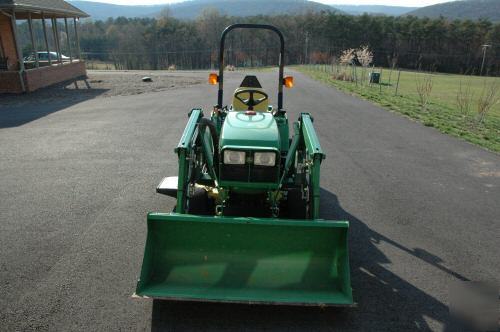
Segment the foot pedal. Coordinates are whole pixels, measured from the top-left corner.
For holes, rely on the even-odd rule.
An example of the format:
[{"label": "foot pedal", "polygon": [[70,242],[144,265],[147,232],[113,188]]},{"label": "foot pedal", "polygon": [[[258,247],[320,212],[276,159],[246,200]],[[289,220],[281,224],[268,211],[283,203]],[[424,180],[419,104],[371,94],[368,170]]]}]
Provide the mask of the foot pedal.
[{"label": "foot pedal", "polygon": [[160,183],[157,187],[156,190],[157,193],[161,194],[175,198],[177,198],[177,195],[178,177],[176,176],[172,177],[165,177]]}]

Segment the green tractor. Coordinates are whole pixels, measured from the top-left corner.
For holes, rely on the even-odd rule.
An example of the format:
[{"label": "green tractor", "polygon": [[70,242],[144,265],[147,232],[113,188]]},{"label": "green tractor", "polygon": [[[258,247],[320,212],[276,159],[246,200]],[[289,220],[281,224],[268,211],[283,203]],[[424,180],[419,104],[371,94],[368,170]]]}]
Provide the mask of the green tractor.
[{"label": "green tractor", "polygon": [[[189,114],[189,120],[175,152],[179,162],[178,176],[164,178],[156,192],[177,198],[176,210],[171,213],[150,213],[147,218],[148,232],[142,268],[136,291],[135,297],[177,300],[278,304],[351,306],[353,302],[350,280],[347,240],[348,221],[319,220],[320,186],[320,164],[325,157],[314,129],[312,115],[303,112],[291,128],[293,136],[290,140],[288,118],[283,106],[283,86],[293,87],[293,78],[284,76],[284,37],[278,29],[270,25],[236,24],[226,28],[221,36],[219,74],[210,74],[209,82],[219,85],[217,104],[207,119],[201,109],[193,109]],[[270,106],[268,96],[255,76],[246,76],[234,93],[232,106],[223,106],[224,43],[227,33],[237,28],[270,30],[278,34],[281,44],[279,71],[277,108]]]}]

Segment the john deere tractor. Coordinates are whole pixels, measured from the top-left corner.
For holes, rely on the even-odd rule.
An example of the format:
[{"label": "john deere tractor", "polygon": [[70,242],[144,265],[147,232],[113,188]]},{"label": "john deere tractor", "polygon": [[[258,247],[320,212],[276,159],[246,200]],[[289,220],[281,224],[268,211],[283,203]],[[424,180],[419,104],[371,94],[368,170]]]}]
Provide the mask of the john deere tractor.
[{"label": "john deere tractor", "polygon": [[[301,113],[298,120],[290,126],[283,104],[283,87],[293,87],[293,77],[284,77],[284,37],[277,28],[269,25],[235,24],[226,28],[221,37],[218,75],[210,73],[209,82],[218,86],[218,102],[208,116],[202,109],[191,109],[187,125],[175,150],[179,163],[178,176],[163,179],[157,189],[158,193],[176,198],[177,202],[173,213],[150,213],[147,218],[148,232],[142,269],[136,291],[136,297],[182,300],[311,305],[349,305],[353,303],[350,281],[347,241],[348,221],[320,220],[320,166],[325,157],[313,126],[313,117],[308,113]],[[275,32],[279,37],[281,47],[278,80],[277,108],[269,104],[269,96],[255,76],[246,76],[234,93],[231,106],[223,106],[224,64],[224,45],[227,34],[234,29],[265,29]]]}]

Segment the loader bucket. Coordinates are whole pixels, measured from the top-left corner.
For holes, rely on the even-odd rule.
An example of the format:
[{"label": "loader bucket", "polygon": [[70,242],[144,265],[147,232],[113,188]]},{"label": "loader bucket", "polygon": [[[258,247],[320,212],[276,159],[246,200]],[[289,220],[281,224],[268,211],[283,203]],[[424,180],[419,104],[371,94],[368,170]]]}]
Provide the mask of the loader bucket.
[{"label": "loader bucket", "polygon": [[353,304],[349,272],[347,242],[348,222],[338,221],[212,217],[170,213],[166,214],[153,213],[148,215],[148,233],[141,275],[137,285],[136,296],[179,300],[308,305],[333,305],[348,306]]}]

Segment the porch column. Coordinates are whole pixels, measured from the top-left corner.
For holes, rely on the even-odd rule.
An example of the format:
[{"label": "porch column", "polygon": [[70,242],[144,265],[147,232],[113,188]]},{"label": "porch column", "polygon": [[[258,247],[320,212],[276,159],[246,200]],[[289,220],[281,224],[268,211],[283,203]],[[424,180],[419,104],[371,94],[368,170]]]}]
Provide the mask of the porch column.
[{"label": "porch column", "polygon": [[77,18],[75,17],[73,18],[74,22],[75,35],[76,43],[76,53],[78,57],[79,60],[81,60],[81,53],[79,40],[77,24]]},{"label": "porch column", "polygon": [[73,61],[71,46],[69,32],[67,19],[65,16],[64,20],[65,26],[66,37],[67,35],[66,41],[67,39],[67,45],[70,59],[70,63],[74,62]]},{"label": "porch column", "polygon": [[28,21],[30,34],[32,46],[33,48],[35,59],[36,68],[39,68],[39,63],[37,46],[36,41],[34,37],[33,31],[33,27],[31,13],[32,12],[28,13]]},{"label": "porch column", "polygon": [[15,42],[19,65],[19,77],[22,90],[24,92],[26,91],[24,79],[23,75],[25,71],[23,55],[21,49],[19,42],[17,28],[15,12],[15,10],[12,11],[11,21],[14,40]]},{"label": "porch column", "polygon": [[49,46],[47,33],[45,17],[44,18],[44,14],[42,11],[42,20],[44,36],[45,44],[47,52],[49,66],[52,64],[50,55],[50,51]]},{"label": "porch column", "polygon": [[52,18],[52,24],[54,39],[56,48],[57,56],[59,63],[59,65],[62,65],[62,59],[59,41],[59,36],[57,26],[57,20],[56,18]]}]

